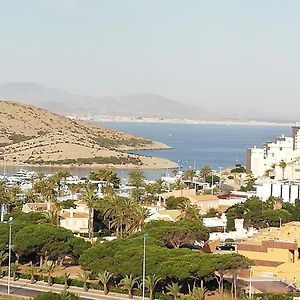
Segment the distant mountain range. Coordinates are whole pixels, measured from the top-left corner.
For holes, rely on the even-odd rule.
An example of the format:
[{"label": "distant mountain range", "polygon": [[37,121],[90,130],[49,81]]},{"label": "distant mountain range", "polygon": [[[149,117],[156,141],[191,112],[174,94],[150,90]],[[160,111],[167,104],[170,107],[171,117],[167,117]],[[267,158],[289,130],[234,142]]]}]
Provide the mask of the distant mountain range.
[{"label": "distant mountain range", "polygon": [[118,116],[134,118],[143,118],[147,117],[151,118],[174,119],[190,119],[200,121],[225,121],[240,122],[255,121],[262,122],[266,121],[275,122],[292,122],[298,119],[295,116],[291,119],[292,114],[287,112],[278,114],[271,113],[262,109],[256,110],[249,110],[242,101],[239,105],[228,105],[218,110],[211,111],[205,108],[182,103],[181,102],[157,95],[151,94],[137,94],[113,97],[98,97],[83,95],[73,94],[60,89],[50,89],[33,82],[18,82],[10,83],[0,84],[0,100],[10,100],[32,105],[63,115],[81,117],[106,116]]},{"label": "distant mountain range", "polygon": [[172,118],[182,118],[203,119],[207,120],[212,118],[212,114],[206,110],[201,108],[181,103],[158,95],[148,94],[138,94],[114,97],[104,97],[98,98],[91,96],[74,94],[58,89],[48,89],[36,83],[31,83],[25,82],[23,83],[14,83],[0,84],[0,99],[16,101],[36,106],[54,112],[65,115],[85,115],[89,114],[98,115],[119,115],[124,116],[147,117]]}]

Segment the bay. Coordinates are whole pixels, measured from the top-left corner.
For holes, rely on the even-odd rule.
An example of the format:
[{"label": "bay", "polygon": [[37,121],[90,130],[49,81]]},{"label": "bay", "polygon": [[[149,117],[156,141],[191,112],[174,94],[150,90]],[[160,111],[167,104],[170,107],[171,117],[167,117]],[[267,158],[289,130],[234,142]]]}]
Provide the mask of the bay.
[{"label": "bay", "polygon": [[164,143],[172,147],[170,150],[152,150],[134,151],[137,153],[149,156],[154,156],[168,159],[179,163],[183,169],[192,168],[200,169],[207,164],[218,171],[220,167],[225,168],[231,166],[237,163],[245,164],[246,158],[246,150],[250,147],[256,146],[261,147],[263,143],[283,134],[286,136],[291,136],[292,131],[291,127],[285,126],[245,125],[220,125],[186,124],[152,123],[115,122],[95,122],[104,127],[128,132],[129,133],[141,136]]},{"label": "bay", "polygon": [[[251,147],[255,145],[259,147],[266,141],[272,140],[277,136],[283,135],[291,136],[291,127],[286,126],[220,125],[184,124],[156,123],[112,122],[92,122],[104,127],[124,131],[136,135],[141,136],[164,143],[172,147],[172,149],[164,150],[155,150],[133,151],[139,154],[164,158],[179,163],[182,169],[193,168],[200,169],[207,164],[218,171],[221,166],[223,169],[238,163],[245,164],[247,148]],[[171,174],[171,170],[151,170],[147,169],[143,171],[148,179],[156,179],[163,175]],[[66,168],[52,167],[26,167],[27,170],[32,170],[47,173],[51,173]],[[73,175],[85,176],[92,170],[88,168],[75,168],[73,167],[68,169]],[[0,173],[3,173],[4,169],[6,174],[11,175],[17,172],[22,167],[14,166],[6,166],[2,165]],[[116,171],[121,178],[126,180],[129,170],[124,169]]]}]

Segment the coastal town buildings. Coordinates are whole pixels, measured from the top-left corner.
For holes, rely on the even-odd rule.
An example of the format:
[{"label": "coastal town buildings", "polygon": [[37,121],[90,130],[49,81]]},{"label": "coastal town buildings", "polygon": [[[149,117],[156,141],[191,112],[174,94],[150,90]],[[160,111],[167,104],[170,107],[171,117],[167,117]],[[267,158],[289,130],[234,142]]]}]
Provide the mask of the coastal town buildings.
[{"label": "coastal town buildings", "polygon": [[283,202],[294,204],[296,199],[300,199],[300,181],[291,180],[284,180],[280,181],[274,180],[269,180],[269,181],[256,184],[256,195],[264,201],[266,201],[269,197],[273,196],[274,197],[279,197],[283,199]]},{"label": "coastal town buildings", "polygon": [[300,222],[290,222],[278,228],[273,227],[262,229],[251,237],[237,245],[237,251],[238,253],[247,257],[252,260],[253,263],[252,270],[254,277],[269,277],[278,279],[285,282],[296,282],[299,287],[300,283]]},{"label": "coastal town buildings", "polygon": [[[61,216],[60,221],[60,226],[64,227],[64,228],[68,229],[77,234],[83,235],[87,235],[89,231],[88,225],[89,223],[89,209],[87,206],[86,202],[82,200],[79,200],[74,202],[75,206],[76,204],[76,208],[64,209],[61,211],[60,216]],[[91,222],[93,225],[93,220]]]},{"label": "coastal town buildings", "polygon": [[[247,150],[246,165],[246,170],[249,175],[250,173],[255,177],[263,176],[270,171],[275,179],[300,179],[300,123],[296,123],[292,128],[292,137],[286,137],[284,136],[276,137],[274,141],[266,141],[261,148],[254,147]],[[285,162],[285,168],[280,164],[281,160]]]},{"label": "coastal town buildings", "polygon": [[192,204],[197,205],[200,210],[200,214],[205,214],[208,210],[212,208],[217,209],[219,208],[219,198],[215,195],[210,194],[206,195],[199,195],[197,194],[195,189],[183,189],[179,190],[175,190],[170,192],[163,193],[158,195],[158,206],[166,207],[166,199],[172,196],[177,197],[184,197],[189,199],[191,203]]}]

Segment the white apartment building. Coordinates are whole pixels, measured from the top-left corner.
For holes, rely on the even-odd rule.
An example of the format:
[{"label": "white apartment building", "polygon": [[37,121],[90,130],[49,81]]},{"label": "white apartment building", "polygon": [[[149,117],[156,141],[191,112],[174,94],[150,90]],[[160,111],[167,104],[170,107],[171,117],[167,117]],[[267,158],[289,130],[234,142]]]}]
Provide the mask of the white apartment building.
[{"label": "white apartment building", "polygon": [[[300,123],[298,123],[292,127],[292,137],[287,137],[283,136],[278,137],[273,141],[268,141],[264,143],[262,148],[253,147],[247,150],[246,170],[249,175],[251,172],[254,177],[258,177],[263,176],[267,170],[273,169],[274,173],[275,179],[283,179],[282,176],[289,179],[300,179],[300,170],[298,161],[300,157]],[[282,171],[282,170],[279,166],[280,161],[284,160],[287,165],[286,170]],[[275,168],[272,167],[275,165]]]},{"label": "white apartment building", "polygon": [[262,183],[257,185],[256,186],[256,195],[262,199],[264,201],[265,201],[271,196],[278,197],[282,198],[284,202],[294,204],[296,199],[300,199],[300,181],[287,181],[289,180],[280,181],[270,180],[272,181]]}]

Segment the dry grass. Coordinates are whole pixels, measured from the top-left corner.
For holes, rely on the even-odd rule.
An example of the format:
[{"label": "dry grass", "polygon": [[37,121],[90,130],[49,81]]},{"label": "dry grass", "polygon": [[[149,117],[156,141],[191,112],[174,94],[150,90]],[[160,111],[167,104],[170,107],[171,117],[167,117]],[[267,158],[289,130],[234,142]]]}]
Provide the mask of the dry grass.
[{"label": "dry grass", "polygon": [[126,133],[100,127],[81,121],[77,121],[37,108],[27,105],[5,101],[0,101],[0,145],[5,157],[6,164],[17,165],[22,165],[26,164],[35,165],[86,165],[86,164],[111,166],[118,167],[146,167],[161,168],[174,167],[175,164],[163,159],[141,157],[134,155],[125,153],[124,150],[143,149],[153,149],[168,148],[166,145]]}]

